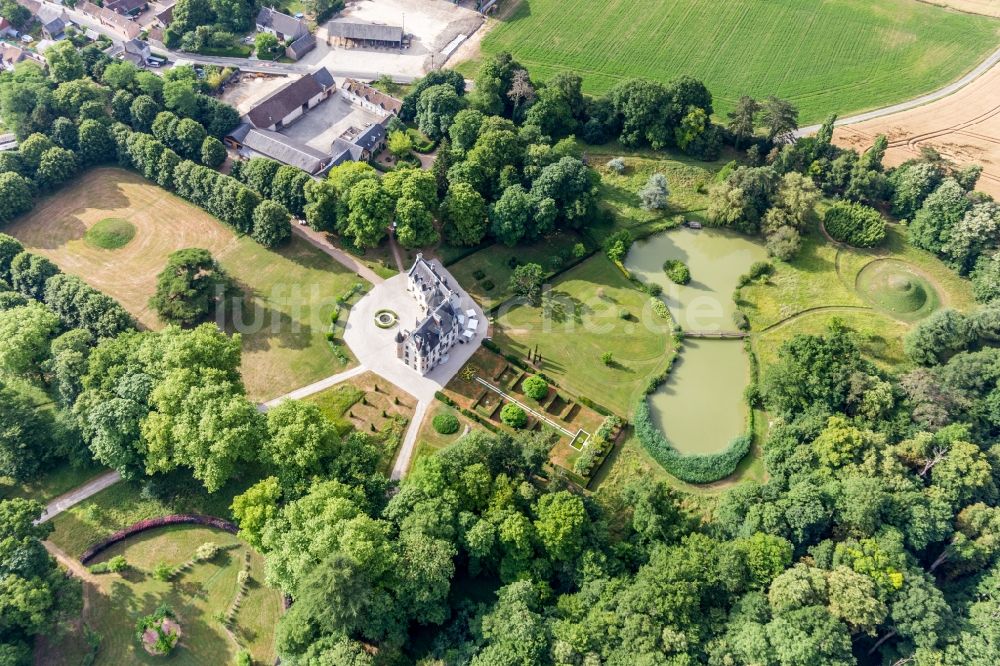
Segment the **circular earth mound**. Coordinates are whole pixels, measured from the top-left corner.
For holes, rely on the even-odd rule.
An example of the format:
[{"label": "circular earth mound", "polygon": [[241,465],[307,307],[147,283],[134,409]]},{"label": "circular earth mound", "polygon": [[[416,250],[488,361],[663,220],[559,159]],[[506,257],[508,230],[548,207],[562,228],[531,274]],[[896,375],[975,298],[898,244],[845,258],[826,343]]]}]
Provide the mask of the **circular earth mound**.
[{"label": "circular earth mound", "polygon": [[92,246],[105,249],[117,249],[125,246],[133,239],[136,233],[136,227],[129,221],[119,218],[104,218],[88,229],[84,236],[84,240]]},{"label": "circular earth mound", "polygon": [[858,275],[856,284],[859,293],[877,309],[899,319],[911,321],[923,318],[936,310],[940,302],[937,292],[931,283],[907,263],[893,259],[873,261],[864,267]]}]

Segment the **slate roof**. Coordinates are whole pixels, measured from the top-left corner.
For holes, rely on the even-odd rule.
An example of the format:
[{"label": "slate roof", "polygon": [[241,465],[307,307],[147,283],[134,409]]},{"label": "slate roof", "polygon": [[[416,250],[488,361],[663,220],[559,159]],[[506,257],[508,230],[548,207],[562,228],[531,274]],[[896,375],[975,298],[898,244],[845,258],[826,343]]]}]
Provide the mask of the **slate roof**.
[{"label": "slate roof", "polygon": [[307,33],[297,39],[290,45],[287,48],[292,58],[298,59],[316,47],[316,39],[314,35]]},{"label": "slate roof", "polygon": [[375,147],[386,137],[386,132],[385,127],[378,123],[374,123],[363,131],[358,137],[354,139],[353,143],[368,151],[373,152]]},{"label": "slate roof", "polygon": [[252,127],[249,123],[244,122],[239,125],[231,132],[227,136],[231,138],[235,141],[242,144]]},{"label": "slate roof", "polygon": [[403,36],[403,30],[401,26],[333,21],[327,24],[328,36],[356,40],[363,40],[393,42],[402,42]]},{"label": "slate roof", "polygon": [[332,148],[333,159],[332,166],[337,166],[348,161],[358,161],[362,158],[363,148],[343,139],[339,138],[334,141]]},{"label": "slate roof", "polygon": [[257,128],[268,128],[276,124],[306,102],[330,87],[324,83],[327,79],[332,83],[332,77],[326,69],[322,68],[316,72],[305,75],[298,79],[289,83],[275,91],[259,103],[248,112],[247,116],[252,125]]},{"label": "slate roof", "polygon": [[308,33],[308,28],[304,21],[277,11],[271,8],[262,7],[256,19],[256,25],[270,28],[283,35],[287,36],[298,37]]},{"label": "slate roof", "polygon": [[109,0],[104,4],[104,8],[123,15],[127,15],[145,7],[147,4],[146,0]]},{"label": "slate roof", "polygon": [[380,91],[365,83],[349,78],[341,85],[343,89],[356,96],[391,113],[399,115],[402,105],[402,101]]},{"label": "slate roof", "polygon": [[329,156],[306,145],[299,143],[280,133],[258,129],[250,129],[241,143],[256,152],[286,164],[298,167],[311,174],[315,174],[322,170],[325,164],[329,160]]}]

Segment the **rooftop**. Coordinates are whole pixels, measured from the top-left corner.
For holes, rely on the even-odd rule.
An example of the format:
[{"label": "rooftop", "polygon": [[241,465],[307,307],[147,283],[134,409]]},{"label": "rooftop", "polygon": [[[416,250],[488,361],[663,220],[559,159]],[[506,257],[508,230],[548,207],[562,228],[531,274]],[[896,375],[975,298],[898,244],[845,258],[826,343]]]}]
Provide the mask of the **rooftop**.
[{"label": "rooftop", "polygon": [[324,67],[315,72],[305,75],[276,90],[255,106],[246,114],[253,127],[268,128],[279,122],[297,108],[301,106],[333,85],[332,75]]},{"label": "rooftop", "polygon": [[354,95],[389,112],[394,113],[398,115],[402,107],[402,101],[380,91],[365,83],[353,79],[347,78],[342,85],[342,88]]},{"label": "rooftop", "polygon": [[356,23],[351,22],[331,21],[326,25],[329,36],[355,40],[360,40],[394,42],[401,42],[403,38],[403,27],[378,24]]},{"label": "rooftop", "polygon": [[297,167],[311,174],[315,174],[321,171],[329,160],[330,156],[298,142],[280,133],[259,129],[249,129],[242,141],[243,145],[261,154],[286,164]]}]

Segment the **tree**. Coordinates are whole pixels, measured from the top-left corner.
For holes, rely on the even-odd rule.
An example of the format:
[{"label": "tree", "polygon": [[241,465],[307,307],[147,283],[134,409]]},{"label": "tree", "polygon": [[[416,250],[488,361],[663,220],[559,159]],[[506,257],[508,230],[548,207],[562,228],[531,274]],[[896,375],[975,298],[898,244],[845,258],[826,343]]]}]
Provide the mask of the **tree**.
[{"label": "tree", "polygon": [[510,290],[517,296],[528,300],[536,308],[540,301],[543,282],[545,275],[541,266],[534,263],[518,265],[512,273],[510,280]]},{"label": "tree", "polygon": [[45,51],[45,58],[49,68],[50,76],[57,82],[67,82],[83,78],[85,74],[84,63],[74,44],[70,40],[58,41],[50,48]]},{"label": "tree", "polygon": [[530,398],[537,400],[541,400],[547,396],[549,387],[545,379],[539,375],[531,375],[524,380],[522,384],[522,391]]},{"label": "tree", "polygon": [[257,57],[261,59],[275,59],[282,54],[283,49],[281,44],[275,35],[268,32],[258,32],[254,41]]},{"label": "tree", "polygon": [[0,369],[13,376],[36,378],[40,377],[42,364],[48,358],[50,342],[60,323],[56,315],[39,303],[31,303],[4,311],[0,324]]},{"label": "tree", "polygon": [[77,127],[69,118],[61,117],[54,121],[49,134],[57,145],[68,150],[76,150],[78,146],[78,132]]},{"label": "tree", "polygon": [[191,159],[197,159],[200,157],[202,145],[207,137],[207,133],[201,124],[189,118],[183,118],[177,122],[174,133],[175,143],[172,147],[176,150],[184,157]]},{"label": "tree", "polygon": [[282,165],[276,170],[271,191],[271,198],[284,206],[291,213],[297,217],[304,217],[306,204],[305,185],[313,179],[308,173],[296,167],[289,165]]},{"label": "tree", "polygon": [[396,131],[389,134],[387,145],[389,150],[398,160],[409,155],[413,147],[413,143],[409,135],[402,131]]},{"label": "tree", "polygon": [[164,106],[169,110],[173,111],[181,117],[189,119],[197,115],[199,100],[192,81],[186,80],[174,80],[165,82],[163,89],[163,98]]},{"label": "tree", "polygon": [[974,205],[968,210],[960,221],[951,228],[948,240],[941,246],[941,253],[952,267],[966,275],[975,266],[980,255],[994,245],[992,240],[1000,230],[1000,206],[992,202],[982,202]]},{"label": "tree", "polygon": [[48,150],[56,146],[50,138],[43,134],[35,133],[26,138],[21,144],[19,148],[19,153],[25,169],[32,172],[37,171],[42,155]]},{"label": "tree", "polygon": [[35,180],[41,190],[51,190],[66,182],[76,174],[79,168],[78,161],[74,152],[58,147],[53,147],[43,153],[35,176]]},{"label": "tree", "polygon": [[[938,164],[922,161],[906,162],[893,171],[889,178],[892,191],[892,214],[901,219],[912,219],[913,215],[920,209],[926,197],[937,188],[943,179],[943,173],[941,168]],[[947,194],[951,196],[953,192],[948,190]]]},{"label": "tree", "polygon": [[201,163],[210,168],[218,168],[225,161],[227,154],[224,144],[216,138],[212,136],[206,136],[202,143],[200,151],[200,159]]},{"label": "tree", "polygon": [[150,300],[150,305],[164,322],[190,327],[214,315],[225,303],[233,290],[230,278],[206,249],[189,248],[176,251],[170,254],[165,267],[158,276],[156,292]]},{"label": "tree", "polygon": [[760,113],[761,123],[766,127],[768,139],[776,143],[791,143],[793,135],[798,126],[798,109],[789,102],[773,96],[768,96],[761,105]]},{"label": "tree", "polygon": [[10,269],[11,285],[22,294],[36,300],[42,299],[46,281],[51,277],[59,273],[58,267],[46,258],[25,251],[20,253],[11,260]]},{"label": "tree", "polygon": [[422,202],[411,199],[400,199],[396,206],[397,237],[402,245],[407,248],[415,248],[435,244],[441,237],[434,226],[433,217]]},{"label": "tree", "polygon": [[344,233],[359,248],[376,247],[386,235],[387,222],[390,218],[392,209],[392,200],[377,179],[367,178],[352,186],[346,196],[348,212]]},{"label": "tree", "polygon": [[587,521],[587,517],[583,502],[580,498],[566,491],[544,494],[540,499],[536,507],[537,517],[535,528],[538,535],[550,557],[555,560],[568,561],[575,559],[584,548],[583,535]]},{"label": "tree", "polygon": [[502,408],[500,414],[500,418],[503,423],[508,426],[515,429],[522,429],[527,423],[527,416],[524,410],[514,403],[507,403]]},{"label": "tree", "polygon": [[253,210],[253,225],[251,237],[260,244],[270,248],[279,246],[289,241],[291,237],[291,230],[290,217],[286,208],[280,204],[270,200],[264,200]]},{"label": "tree", "polygon": [[275,470],[283,488],[300,492],[304,491],[313,478],[323,478],[327,476],[327,465],[340,451],[340,439],[332,422],[314,404],[287,400],[267,412],[268,437],[265,441],[262,452],[262,458],[271,469]]},{"label": "tree", "polygon": [[106,125],[96,120],[85,120],[80,123],[78,131],[78,148],[77,153],[82,165],[89,166],[110,162],[115,156],[115,148],[114,143]]},{"label": "tree", "polygon": [[966,316],[951,309],[943,309],[934,313],[909,332],[904,339],[904,348],[908,357],[915,362],[924,365],[935,365],[943,363],[954,354],[967,348],[974,339],[974,332],[970,321]]},{"label": "tree", "polygon": [[131,62],[125,61],[109,63],[104,69],[101,77],[101,81],[113,90],[126,90],[132,88],[138,70]]},{"label": "tree", "polygon": [[926,198],[910,224],[910,241],[916,246],[937,254],[942,253],[944,247],[950,242],[953,228],[960,224],[971,206],[971,202],[958,182],[952,178],[947,178]]},{"label": "tree", "polygon": [[760,103],[752,97],[743,94],[738,100],[733,110],[727,114],[729,119],[728,128],[735,138],[735,148],[739,149],[741,140],[751,139],[754,135],[757,115],[761,109]]},{"label": "tree", "polygon": [[497,240],[512,247],[525,238],[531,238],[549,229],[539,229],[533,225],[537,222],[535,214],[539,201],[519,185],[514,185],[505,189],[502,195],[489,209],[489,215],[492,233]]},{"label": "tree", "polygon": [[662,173],[654,173],[650,177],[645,185],[639,190],[638,194],[642,202],[642,207],[647,210],[661,210],[666,208],[669,194],[669,191],[666,178]]},{"label": "tree", "polygon": [[0,173],[0,223],[5,223],[32,209],[33,203],[30,183],[22,176],[13,172]]},{"label": "tree", "polygon": [[451,86],[455,91],[457,95],[464,95],[465,89],[465,80],[463,76],[454,70],[443,70],[439,69],[430,71],[423,77],[414,82],[410,90],[404,98],[400,114],[400,118],[405,121],[410,121],[415,119],[417,112],[417,102],[424,91],[431,87],[443,84]]},{"label": "tree", "polygon": [[799,233],[794,227],[788,226],[780,226],[767,236],[766,241],[766,247],[769,255],[783,261],[787,261],[796,256],[801,248],[801,238]]},{"label": "tree", "polygon": [[318,231],[334,231],[336,224],[338,202],[336,189],[333,183],[329,180],[318,181],[311,178],[306,182],[304,189],[306,204],[304,208],[305,219],[311,228]]},{"label": "tree", "polygon": [[444,234],[449,243],[454,245],[473,246],[482,242],[487,230],[488,219],[486,203],[482,196],[467,183],[457,183],[448,187],[448,191],[441,205],[441,215],[444,225]]},{"label": "tree", "polygon": [[462,100],[452,86],[445,84],[429,87],[421,93],[416,106],[416,118],[418,126],[422,132],[432,139],[437,140],[445,137],[456,115],[462,108]]},{"label": "tree", "polygon": [[[0,233],[0,280],[10,284],[13,282],[10,270],[14,258],[24,251],[23,245],[16,239],[6,234]],[[2,177],[0,177],[0,182],[2,182]]]},{"label": "tree", "polygon": [[243,493],[235,497],[231,507],[234,518],[240,527],[239,536],[257,549],[261,549],[263,532],[268,523],[277,517],[280,511],[278,503],[282,496],[281,485],[277,477],[271,476],[253,485]]},{"label": "tree", "polygon": [[131,120],[132,127],[136,130],[142,132],[149,132],[154,121],[162,109],[153,98],[147,95],[139,95],[133,101],[130,108]]},{"label": "tree", "polygon": [[27,396],[9,387],[0,379],[0,475],[10,477],[17,481],[25,481],[35,478],[43,466],[51,459],[55,449],[53,441],[54,437],[51,417],[47,411],[37,409]]}]

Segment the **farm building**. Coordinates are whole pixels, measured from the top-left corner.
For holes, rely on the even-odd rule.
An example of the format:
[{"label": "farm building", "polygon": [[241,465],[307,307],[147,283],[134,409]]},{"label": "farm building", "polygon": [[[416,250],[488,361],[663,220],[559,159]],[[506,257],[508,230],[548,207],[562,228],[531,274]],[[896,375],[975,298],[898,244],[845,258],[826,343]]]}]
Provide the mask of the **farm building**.
[{"label": "farm building", "polygon": [[326,99],[334,92],[336,85],[330,72],[323,67],[314,72],[307,74],[275,91],[251,109],[245,117],[254,129],[277,130],[292,123],[304,113]]},{"label": "farm building", "polygon": [[404,35],[402,27],[385,25],[336,21],[331,21],[325,25],[328,44],[332,45],[400,48],[404,47]]},{"label": "farm building", "polygon": [[287,57],[297,61],[307,53],[313,50],[316,46],[316,39],[314,35],[307,33],[286,47],[285,51]]},{"label": "farm building", "polygon": [[390,115],[398,115],[402,107],[402,102],[395,98],[378,90],[367,84],[353,79],[348,78],[343,83],[340,90],[341,94],[353,103],[384,118]]},{"label": "farm building", "polygon": [[145,0],[111,0],[104,3],[104,8],[123,16],[136,16],[149,7]]},{"label": "farm building", "polygon": [[242,148],[240,152],[243,157],[263,156],[301,169],[312,175],[322,172],[331,162],[330,156],[277,132],[253,129],[242,125],[234,134],[241,131],[241,127],[247,127],[241,139]]},{"label": "farm building", "polygon": [[256,28],[258,32],[267,32],[276,36],[280,41],[295,40],[309,34],[308,26],[303,20],[281,13],[272,8],[262,7],[256,19]]}]

